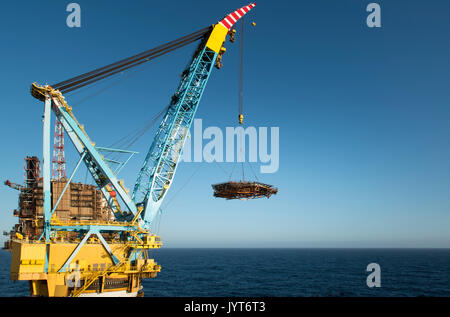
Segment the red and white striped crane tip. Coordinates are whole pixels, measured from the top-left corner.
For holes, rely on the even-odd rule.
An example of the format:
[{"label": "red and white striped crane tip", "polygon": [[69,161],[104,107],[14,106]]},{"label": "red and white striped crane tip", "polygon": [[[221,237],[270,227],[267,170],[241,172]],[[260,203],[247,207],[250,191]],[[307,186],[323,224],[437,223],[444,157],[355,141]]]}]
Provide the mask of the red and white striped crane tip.
[{"label": "red and white striped crane tip", "polygon": [[235,11],[228,15],[222,20],[219,23],[229,30],[239,19],[256,6],[256,3],[252,3],[239,9]]}]

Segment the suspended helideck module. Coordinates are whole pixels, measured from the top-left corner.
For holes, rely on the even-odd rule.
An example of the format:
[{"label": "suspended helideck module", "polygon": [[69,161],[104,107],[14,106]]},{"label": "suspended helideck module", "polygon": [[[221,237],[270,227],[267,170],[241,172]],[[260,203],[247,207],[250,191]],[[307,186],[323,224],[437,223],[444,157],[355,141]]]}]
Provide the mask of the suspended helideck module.
[{"label": "suspended helideck module", "polygon": [[265,197],[270,198],[271,195],[277,194],[278,190],[271,185],[269,185],[257,182],[246,182],[248,181],[234,182],[231,181],[229,182],[212,185],[214,192],[214,197],[217,197],[229,199],[249,199],[260,198]]}]

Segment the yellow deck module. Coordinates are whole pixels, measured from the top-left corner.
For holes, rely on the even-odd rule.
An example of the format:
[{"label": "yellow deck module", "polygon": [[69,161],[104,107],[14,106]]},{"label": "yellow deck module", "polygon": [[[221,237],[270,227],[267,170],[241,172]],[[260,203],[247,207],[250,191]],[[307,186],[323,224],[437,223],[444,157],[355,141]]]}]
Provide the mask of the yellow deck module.
[{"label": "yellow deck module", "polygon": [[[125,242],[109,243],[112,253],[118,258],[119,263],[115,264],[107,251],[99,241],[90,241],[83,245],[64,271],[59,272],[77,247],[79,242],[54,241],[50,243],[40,242],[35,241],[29,242],[19,239],[11,240],[12,259],[11,264],[11,280],[26,280],[30,281],[31,296],[77,296],[92,293],[99,294],[111,292],[138,293],[141,288],[141,278],[154,278],[161,268],[153,259],[138,259],[133,262],[130,258],[134,251],[135,246]],[[161,244],[159,237],[152,235],[145,238],[138,247],[148,249],[160,248]],[[48,254],[48,262],[46,262],[46,254]]]}]

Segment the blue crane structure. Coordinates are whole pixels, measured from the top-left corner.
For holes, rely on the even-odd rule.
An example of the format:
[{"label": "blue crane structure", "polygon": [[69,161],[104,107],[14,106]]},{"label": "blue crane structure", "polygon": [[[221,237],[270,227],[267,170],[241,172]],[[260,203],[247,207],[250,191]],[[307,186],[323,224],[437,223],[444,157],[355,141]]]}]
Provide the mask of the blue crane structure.
[{"label": "blue crane structure", "polygon": [[[136,241],[144,249],[143,241],[150,236],[150,228],[173,181],[186,138],[213,67],[220,68],[222,56],[226,50],[223,46],[228,34],[234,38],[233,24],[254,7],[253,3],[228,15],[218,23],[175,41],[118,62],[54,85],[39,85],[34,82],[30,90],[34,97],[44,102],[43,131],[43,163],[42,167],[43,185],[43,202],[44,229],[41,238],[48,242],[56,231],[72,231],[79,232],[82,239],[78,246],[61,268],[61,273],[65,270],[79,250],[91,235],[97,235],[115,263],[119,262],[100,233],[105,232],[116,232],[131,241]],[[122,182],[118,180],[117,173],[136,152],[96,146],[78,121],[64,98],[63,93],[77,89],[140,64],[199,39],[202,40],[195,53],[190,64],[183,72],[181,81],[165,113],[139,173],[131,195],[130,195]],[[55,219],[54,213],[62,197],[82,162],[86,165],[94,180],[114,214],[116,221],[108,223],[71,221],[62,222]],[[50,123],[52,110],[72,142],[80,157],[55,205],[51,205],[50,160]],[[109,160],[104,157],[105,152],[117,152],[129,154],[128,160],[124,162]],[[117,168],[113,170],[113,164],[119,164]]]},{"label": "blue crane structure", "polygon": [[189,129],[192,123],[204,90],[212,69],[218,54],[205,46],[194,58],[188,69],[182,75],[182,80],[166,113],[163,120],[160,125],[155,138],[145,159],[142,167],[139,173],[132,195],[133,200],[138,206],[143,208],[142,215],[145,225],[150,225],[155,216],[159,210],[161,204],[172,182]]}]

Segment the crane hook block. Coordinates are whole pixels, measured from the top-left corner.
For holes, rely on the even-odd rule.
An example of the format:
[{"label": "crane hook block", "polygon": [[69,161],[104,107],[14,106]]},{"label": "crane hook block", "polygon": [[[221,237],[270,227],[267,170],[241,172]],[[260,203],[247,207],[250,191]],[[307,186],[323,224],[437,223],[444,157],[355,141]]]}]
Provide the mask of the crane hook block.
[{"label": "crane hook block", "polygon": [[236,31],[233,27],[228,33],[228,34],[230,37],[230,39],[229,39],[231,43],[234,43],[235,41],[235,37]]},{"label": "crane hook block", "polygon": [[252,22],[252,26],[255,27],[256,25],[256,23],[254,22]]},{"label": "crane hook block", "polygon": [[243,124],[243,120],[244,118],[243,114],[239,114],[238,119],[239,117],[239,124]]}]

